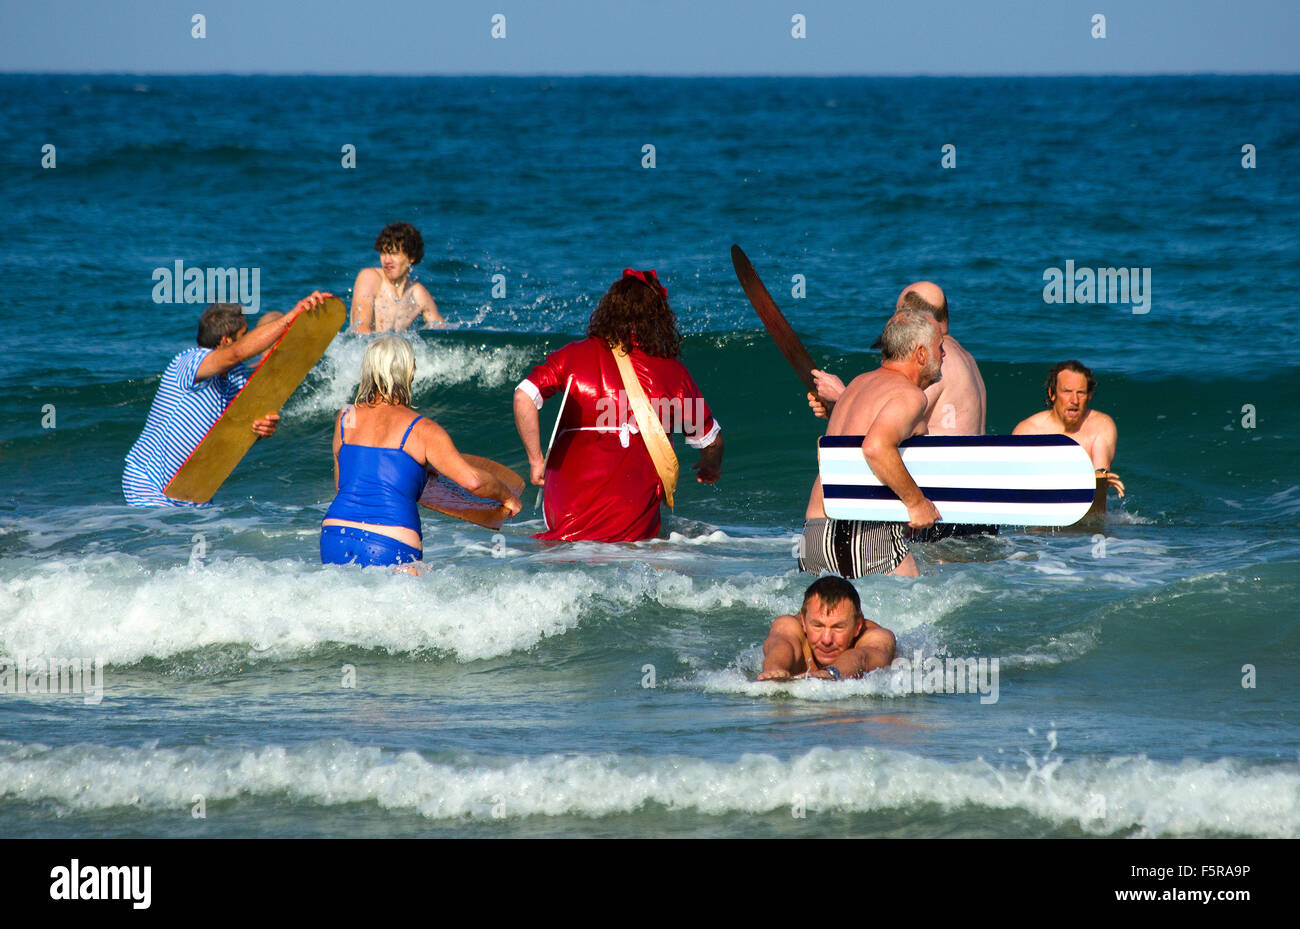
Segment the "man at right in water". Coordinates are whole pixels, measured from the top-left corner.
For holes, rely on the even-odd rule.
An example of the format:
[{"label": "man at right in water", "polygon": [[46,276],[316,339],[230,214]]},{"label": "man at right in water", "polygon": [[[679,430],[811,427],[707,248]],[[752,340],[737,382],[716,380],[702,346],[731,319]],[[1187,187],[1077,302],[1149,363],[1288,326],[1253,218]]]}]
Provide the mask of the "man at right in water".
[{"label": "man at right in water", "polygon": [[925,434],[927,400],[924,389],[940,379],[943,353],[941,330],[931,315],[916,309],[899,310],[887,323],[881,337],[882,362],[880,368],[858,376],[849,384],[829,418],[826,435],[863,435],[862,452],[871,470],[907,507],[908,523],[831,519],[826,516],[820,475],[813,484],[799,548],[799,570],[814,573],[828,571],[850,578],[872,573],[918,576],[919,572],[909,548],[910,530],[927,529],[942,517],[932,502],[925,497],[901,459],[898,444],[911,436]]},{"label": "man at right in water", "polygon": [[1109,470],[1116,452],[1117,428],[1111,416],[1088,407],[1097,383],[1091,371],[1077,360],[1069,360],[1052,367],[1046,380],[1046,409],[1023,420],[1013,430],[1013,435],[1056,434],[1066,435],[1080,444],[1089,455],[1099,478],[1105,478],[1107,485],[1115,488],[1122,499],[1124,495],[1124,485],[1118,475]]}]

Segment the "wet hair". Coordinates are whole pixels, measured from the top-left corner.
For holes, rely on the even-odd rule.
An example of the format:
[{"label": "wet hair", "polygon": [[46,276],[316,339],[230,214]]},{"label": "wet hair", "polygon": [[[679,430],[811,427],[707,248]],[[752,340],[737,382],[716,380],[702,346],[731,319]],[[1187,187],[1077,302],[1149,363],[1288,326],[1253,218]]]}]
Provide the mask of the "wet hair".
[{"label": "wet hair", "polygon": [[834,610],[841,602],[847,600],[853,604],[855,619],[864,619],[858,592],[851,583],[842,577],[834,575],[826,575],[813,582],[806,590],[800,613],[805,614],[809,603],[814,596],[819,598],[824,608],[828,611]]},{"label": "wet hair", "polygon": [[674,314],[665,297],[655,288],[634,277],[627,276],[614,283],[601,299],[590,319],[587,333],[589,337],[602,338],[611,349],[621,344],[629,348],[634,344],[648,354],[656,357],[675,358],[680,354],[681,337]]},{"label": "wet hair", "polygon": [[363,359],[360,382],[354,402],[361,404],[383,403],[410,406],[415,366],[414,353],[410,345],[404,338],[394,335],[385,335],[376,338],[368,348]]},{"label": "wet hair", "polygon": [[421,233],[412,225],[403,221],[386,225],[377,238],[373,249],[380,253],[401,251],[407,256],[413,266],[423,260],[424,248]]},{"label": "wet hair", "polygon": [[935,319],[927,312],[916,309],[904,309],[896,312],[885,326],[880,339],[883,361],[900,361],[906,359],[919,346],[928,345],[934,336]]},{"label": "wet hair", "polygon": [[940,306],[935,306],[925,299],[917,292],[913,290],[908,290],[903,295],[900,301],[902,308],[921,310],[930,314],[941,326],[949,321],[949,311],[946,296]]},{"label": "wet hair", "polygon": [[237,338],[241,330],[247,327],[247,322],[241,305],[233,303],[213,303],[206,307],[199,320],[197,336],[197,344],[203,348],[216,349],[224,337]]},{"label": "wet hair", "polygon": [[1094,393],[1097,383],[1090,369],[1077,360],[1069,360],[1057,364],[1050,371],[1045,382],[1046,396],[1046,406],[1051,407],[1055,400],[1057,379],[1060,372],[1068,370],[1084,376],[1087,380],[1087,391],[1090,396]]}]

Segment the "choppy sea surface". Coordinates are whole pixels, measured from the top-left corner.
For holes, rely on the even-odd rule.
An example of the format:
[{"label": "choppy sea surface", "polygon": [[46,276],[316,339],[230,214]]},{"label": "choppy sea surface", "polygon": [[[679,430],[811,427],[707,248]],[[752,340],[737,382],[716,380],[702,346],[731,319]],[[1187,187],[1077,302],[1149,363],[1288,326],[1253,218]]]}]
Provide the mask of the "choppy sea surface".
[{"label": "choppy sea surface", "polygon": [[[68,659],[103,662],[102,694],[0,692],[0,833],[9,836],[591,835],[596,836],[1300,836],[1300,415],[1299,411],[1300,177],[1289,162],[1300,141],[1300,78],[1286,77],[821,80],[185,78],[0,76],[0,182],[8,321],[0,396],[0,670]],[[543,355],[580,335],[599,295],[625,266],[658,268],[687,336],[683,355],[725,431],[724,479],[711,488],[684,481],[660,539],[632,545],[540,545],[532,508],[498,534],[427,514],[425,576],[318,564],[318,524],[331,498],[331,416],[353,393],[366,340],[342,334],[286,406],[280,433],[254,448],[207,510],[149,511],[123,505],[120,473],[168,359],[192,344],[199,306],[154,302],[154,269],[185,266],[259,268],[261,309],[285,309],[315,287],[346,297],[380,227],[398,219],[421,227],[427,252],[417,271],[453,327],[416,334],[416,404],[467,450],[527,470],[510,414],[512,387]],[[806,583],[790,556],[814,473],[819,422],[737,286],[727,251],[741,243],[822,366],[847,376],[876,366],[870,347],[903,284],[928,277],[948,290],[953,332],[979,361],[989,390],[989,432],[1005,432],[1042,405],[1042,379],[1053,362],[1078,357],[1099,376],[1094,404],[1119,423],[1118,471],[1129,489],[1100,528],[950,541],[918,549],[922,577],[858,580],[866,613],[898,634],[900,655],[999,659],[995,703],[976,693],[910,693],[897,672],[844,683],[754,684],[769,620],[797,607]],[[1149,267],[1150,305],[1044,302],[1045,269]]]}]

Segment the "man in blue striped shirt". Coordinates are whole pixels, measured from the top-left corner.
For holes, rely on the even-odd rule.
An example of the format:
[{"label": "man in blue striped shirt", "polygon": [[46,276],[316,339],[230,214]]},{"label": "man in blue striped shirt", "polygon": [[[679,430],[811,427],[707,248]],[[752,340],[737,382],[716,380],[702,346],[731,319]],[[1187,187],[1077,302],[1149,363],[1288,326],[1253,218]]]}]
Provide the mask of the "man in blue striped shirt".
[{"label": "man in blue striped shirt", "polygon": [[[243,363],[270,349],[303,310],[322,304],[327,295],[317,292],[299,302],[290,313],[249,333],[241,306],[229,303],[210,304],[203,312],[198,326],[197,347],[180,353],[168,364],[150,409],[143,432],[126,457],[122,486],[126,503],[137,506],[193,506],[190,502],[168,498],[163,490],[252,375]],[[280,416],[273,411],[253,424],[253,431],[262,437],[274,434]]]}]

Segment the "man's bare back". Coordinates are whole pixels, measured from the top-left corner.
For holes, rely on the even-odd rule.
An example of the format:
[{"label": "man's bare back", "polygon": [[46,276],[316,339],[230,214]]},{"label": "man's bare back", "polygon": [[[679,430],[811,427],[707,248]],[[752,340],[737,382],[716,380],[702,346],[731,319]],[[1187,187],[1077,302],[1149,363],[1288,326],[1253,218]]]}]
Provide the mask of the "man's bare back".
[{"label": "man's bare back", "polygon": [[928,405],[926,414],[928,433],[932,435],[981,435],[985,433],[987,402],[985,385],[973,356],[950,334],[945,334],[941,379],[925,390]]},{"label": "man's bare back", "polygon": [[[985,386],[975,359],[949,332],[947,302],[942,289],[932,282],[921,281],[909,285],[900,293],[895,309],[914,308],[929,313],[938,324],[943,337],[944,354],[939,379],[925,389],[928,403],[926,414],[928,433],[934,435],[960,435],[985,434],[987,401]],[[829,406],[838,401],[845,387],[838,377],[823,371],[813,370],[815,393],[809,395],[809,404],[817,417],[824,417]]]},{"label": "man's bare back", "polygon": [[[902,375],[885,368],[879,368],[858,376],[847,387],[832,411],[826,431],[826,435],[866,435],[887,405],[895,403],[904,411],[915,411],[909,436],[926,434],[924,416],[926,397],[924,392]],[[819,475],[814,483],[806,511],[806,518],[825,518],[825,512],[821,483]]]}]

